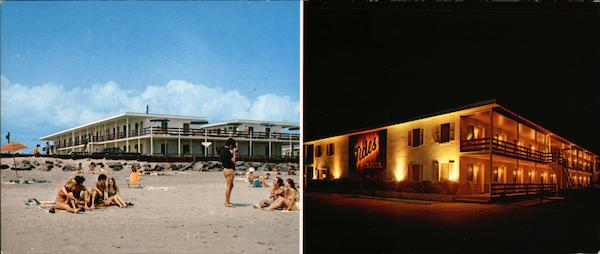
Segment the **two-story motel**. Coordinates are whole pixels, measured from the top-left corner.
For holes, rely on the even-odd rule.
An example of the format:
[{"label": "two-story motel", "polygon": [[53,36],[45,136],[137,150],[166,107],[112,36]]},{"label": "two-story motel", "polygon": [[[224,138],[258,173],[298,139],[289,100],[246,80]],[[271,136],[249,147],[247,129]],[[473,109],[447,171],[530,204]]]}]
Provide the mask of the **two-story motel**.
[{"label": "two-story motel", "polygon": [[106,118],[48,135],[40,138],[41,140],[51,142],[52,154],[68,154],[72,152],[93,152],[100,148],[118,148],[126,152],[131,152],[154,156],[161,155],[184,156],[216,156],[218,149],[224,145],[225,140],[231,137],[238,141],[238,152],[240,156],[257,157],[282,157],[284,148],[288,152],[288,157],[297,155],[299,148],[299,134],[293,132],[299,129],[299,125],[295,123],[247,120],[234,120],[216,123],[208,123],[207,118],[203,117],[157,114],[132,113],[128,112]]},{"label": "two-story motel", "polygon": [[380,181],[450,181],[468,184],[473,188],[472,193],[483,193],[494,194],[507,188],[525,188],[529,185],[547,185],[563,188],[588,185],[593,172],[598,170],[598,156],[591,152],[503,107],[492,100],[418,118],[407,122],[320,139],[304,143],[305,173],[309,186],[311,181],[347,178],[357,178],[364,169],[376,173],[374,178]]}]

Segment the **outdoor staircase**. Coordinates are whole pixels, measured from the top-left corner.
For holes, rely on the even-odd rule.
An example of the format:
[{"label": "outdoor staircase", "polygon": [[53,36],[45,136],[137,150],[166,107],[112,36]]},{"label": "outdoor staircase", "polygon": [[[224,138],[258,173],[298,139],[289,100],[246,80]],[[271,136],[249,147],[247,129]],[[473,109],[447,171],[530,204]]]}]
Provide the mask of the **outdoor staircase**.
[{"label": "outdoor staircase", "polygon": [[575,185],[573,178],[572,178],[568,169],[568,160],[564,157],[562,151],[560,154],[559,152],[557,164],[560,164],[563,176],[567,181],[566,182],[566,186],[564,187],[569,188],[574,187]]}]

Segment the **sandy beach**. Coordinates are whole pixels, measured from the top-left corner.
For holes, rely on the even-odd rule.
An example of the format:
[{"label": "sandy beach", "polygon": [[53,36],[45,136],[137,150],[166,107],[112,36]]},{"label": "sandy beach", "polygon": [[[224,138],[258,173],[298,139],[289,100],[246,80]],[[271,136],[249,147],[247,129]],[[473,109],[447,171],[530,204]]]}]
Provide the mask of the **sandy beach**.
[{"label": "sandy beach", "polygon": [[[42,200],[54,200],[57,190],[74,172],[54,168],[50,171],[32,170],[18,172],[20,176],[50,181],[49,183],[15,184],[7,181],[16,179],[15,170],[1,169],[1,253],[70,253],[74,252],[95,253],[299,253],[299,212],[267,212],[252,208],[252,204],[268,196],[269,188],[251,188],[244,181],[236,179],[232,195],[233,208],[224,207],[224,180],[222,172],[176,171],[167,171],[168,176],[143,176],[144,189],[127,188],[126,179],[130,172],[130,165],[121,170],[113,172],[109,167],[107,175],[115,177],[124,200],[135,204],[127,208],[111,207],[78,214],[59,211],[53,214],[41,209],[24,205],[23,201],[30,196]],[[89,188],[94,183],[97,176],[87,172],[88,160],[64,160],[64,164],[75,165],[81,161],[84,166],[85,186]],[[43,165],[45,158],[20,158],[16,160],[37,160]],[[2,158],[2,164],[12,165],[12,159]],[[287,173],[282,173],[281,178],[288,178]],[[293,175],[295,180],[300,177]]]}]

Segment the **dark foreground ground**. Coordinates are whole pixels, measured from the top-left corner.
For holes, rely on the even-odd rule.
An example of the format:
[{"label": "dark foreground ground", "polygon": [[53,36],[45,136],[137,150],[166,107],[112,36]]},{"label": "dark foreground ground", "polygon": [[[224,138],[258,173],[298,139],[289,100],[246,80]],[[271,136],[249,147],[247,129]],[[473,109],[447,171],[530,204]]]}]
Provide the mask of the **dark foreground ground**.
[{"label": "dark foreground ground", "polygon": [[559,201],[526,207],[523,202],[508,204],[477,204],[434,202],[428,204],[411,204],[392,201],[361,198],[346,195],[311,193],[304,193],[304,253],[384,253],[463,252],[536,253],[571,253],[575,252],[598,253],[600,249],[600,192],[595,190],[565,201]]}]

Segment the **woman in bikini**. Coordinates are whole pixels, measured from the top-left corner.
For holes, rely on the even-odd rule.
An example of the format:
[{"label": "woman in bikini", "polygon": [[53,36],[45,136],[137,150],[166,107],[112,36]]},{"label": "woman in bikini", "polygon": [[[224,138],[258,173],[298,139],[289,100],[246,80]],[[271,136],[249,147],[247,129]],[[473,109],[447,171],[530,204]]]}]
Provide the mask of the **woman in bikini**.
[{"label": "woman in bikini", "polygon": [[76,213],[83,209],[76,204],[76,199],[71,191],[73,187],[74,187],[76,183],[74,179],[69,179],[66,184],[59,189],[57,193],[55,204],[55,208],[58,209],[65,210],[72,213]]},{"label": "woman in bikini", "polygon": [[269,211],[279,208],[283,208],[287,211],[297,211],[298,209],[295,204],[298,196],[298,192],[292,179],[288,178],[285,182],[285,192],[283,197],[278,197],[272,204],[262,210]]},{"label": "woman in bikini", "polygon": [[106,198],[104,201],[105,205],[109,206],[110,205],[117,205],[122,208],[126,207],[127,205],[121,198],[118,186],[117,186],[114,178],[110,177],[107,181],[107,185],[104,191],[104,195]]}]

